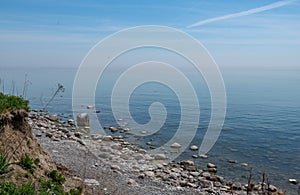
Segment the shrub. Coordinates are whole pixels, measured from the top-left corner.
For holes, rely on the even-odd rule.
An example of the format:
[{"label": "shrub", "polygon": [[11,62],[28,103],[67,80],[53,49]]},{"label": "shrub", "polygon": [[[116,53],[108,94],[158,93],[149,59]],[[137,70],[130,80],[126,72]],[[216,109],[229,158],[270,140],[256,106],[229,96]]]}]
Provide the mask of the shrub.
[{"label": "shrub", "polygon": [[66,180],[63,175],[56,170],[52,170],[49,174],[49,176],[52,180],[52,181],[61,185],[66,181]]},{"label": "shrub", "polygon": [[37,165],[40,163],[40,159],[38,158],[37,157],[34,161],[34,164]]},{"label": "shrub", "polygon": [[72,189],[66,194],[69,195],[81,195],[82,191],[82,188],[80,187],[75,188],[77,189]]},{"label": "shrub", "polygon": [[17,191],[16,195],[35,195],[37,194],[35,190],[34,185],[30,183],[26,183],[28,184],[23,184],[22,186],[17,189]]},{"label": "shrub", "polygon": [[10,182],[5,182],[1,184],[0,187],[0,194],[7,195],[15,194],[16,192],[16,185],[14,183]]},{"label": "shrub", "polygon": [[20,97],[15,96],[11,95],[13,96],[6,95],[0,92],[0,114],[1,114],[7,111],[15,110],[19,109],[23,109],[27,111],[29,111],[30,110],[28,104],[29,102]]},{"label": "shrub", "polygon": [[34,171],[35,167],[33,162],[31,158],[26,154],[21,158],[21,162],[20,160],[19,164],[23,169],[27,170],[32,174]]},{"label": "shrub", "polygon": [[54,182],[50,181],[46,181],[42,180],[40,183],[40,191],[39,195],[47,195],[51,194],[60,195],[64,195],[65,193],[62,188],[62,186]]}]

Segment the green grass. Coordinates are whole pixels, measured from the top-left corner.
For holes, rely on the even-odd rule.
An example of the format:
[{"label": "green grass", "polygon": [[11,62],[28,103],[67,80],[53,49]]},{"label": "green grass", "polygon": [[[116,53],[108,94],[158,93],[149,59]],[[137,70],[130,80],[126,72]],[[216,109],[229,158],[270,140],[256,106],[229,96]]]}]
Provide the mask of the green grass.
[{"label": "green grass", "polygon": [[54,170],[50,172],[49,175],[49,176],[52,180],[52,181],[61,185],[66,181],[66,180],[63,175],[56,170]]},{"label": "green grass", "polygon": [[9,166],[12,164],[7,161],[7,155],[3,152],[2,151],[0,147],[0,176],[9,172],[10,171]]},{"label": "green grass", "polygon": [[35,189],[33,185],[34,184],[28,183],[24,184],[18,188],[17,188],[15,184],[11,182],[5,182],[1,184],[0,185],[0,194],[3,195],[36,195]]},{"label": "green grass", "polygon": [[21,97],[6,95],[0,92],[0,114],[5,113],[5,112],[19,109],[23,109],[27,111],[31,110],[30,109],[28,105],[29,101],[27,100],[25,100]]},{"label": "green grass", "polygon": [[27,170],[32,174],[34,172],[35,168],[33,160],[26,154],[21,158],[21,159],[19,163],[18,163],[23,169]]}]

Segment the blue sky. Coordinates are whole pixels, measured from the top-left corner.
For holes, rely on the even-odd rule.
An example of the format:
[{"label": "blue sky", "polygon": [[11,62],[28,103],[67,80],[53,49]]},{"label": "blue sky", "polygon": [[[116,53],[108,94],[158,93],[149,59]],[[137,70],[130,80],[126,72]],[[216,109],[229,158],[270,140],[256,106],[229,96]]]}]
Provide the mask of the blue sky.
[{"label": "blue sky", "polygon": [[220,67],[235,66],[262,66],[299,67],[300,55],[300,0],[286,1],[286,5],[267,10],[249,15],[221,20],[190,28],[188,26],[204,20],[250,10],[278,2],[273,0],[253,0],[249,1],[233,0],[222,1],[218,0],[193,0],[183,1],[179,0],[151,1],[141,1],[133,0],[123,1],[117,0],[113,1],[79,0],[68,1],[64,0],[45,0],[41,1],[37,0],[6,0],[1,1],[0,12],[0,67],[8,66],[19,67],[35,66],[44,67],[48,66],[69,67],[78,67],[82,59],[91,48],[102,39],[109,35],[125,28],[141,25],[164,25],[177,28],[188,33],[203,43],[215,59]]}]

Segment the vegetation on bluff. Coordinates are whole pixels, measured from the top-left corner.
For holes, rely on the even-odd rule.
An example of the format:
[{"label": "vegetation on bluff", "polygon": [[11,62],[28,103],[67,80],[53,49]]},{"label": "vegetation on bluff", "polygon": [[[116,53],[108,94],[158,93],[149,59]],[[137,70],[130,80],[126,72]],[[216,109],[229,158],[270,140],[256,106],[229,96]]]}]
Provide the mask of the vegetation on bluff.
[{"label": "vegetation on bluff", "polygon": [[5,113],[5,112],[14,110],[23,109],[27,111],[30,109],[28,105],[29,101],[24,99],[21,97],[11,95],[6,95],[0,92],[0,114]]}]

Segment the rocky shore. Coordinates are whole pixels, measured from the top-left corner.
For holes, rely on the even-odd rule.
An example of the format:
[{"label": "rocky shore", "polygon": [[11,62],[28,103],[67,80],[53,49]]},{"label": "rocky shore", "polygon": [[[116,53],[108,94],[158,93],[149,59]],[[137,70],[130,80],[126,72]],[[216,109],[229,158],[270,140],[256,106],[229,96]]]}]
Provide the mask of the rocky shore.
[{"label": "rocky shore", "polygon": [[164,154],[150,154],[145,150],[139,148],[128,142],[121,136],[117,136],[94,134],[88,138],[76,131],[73,120],[62,121],[56,116],[50,116],[43,112],[34,112],[29,115],[29,122],[36,137],[39,142],[55,161],[71,169],[74,176],[88,186],[87,194],[225,194],[285,194],[273,185],[262,183],[256,183],[243,184],[239,182],[228,181],[220,176],[216,175],[217,166],[209,162],[206,168],[202,170],[197,169],[193,161],[188,160],[186,161],[165,163],[167,158]]}]

